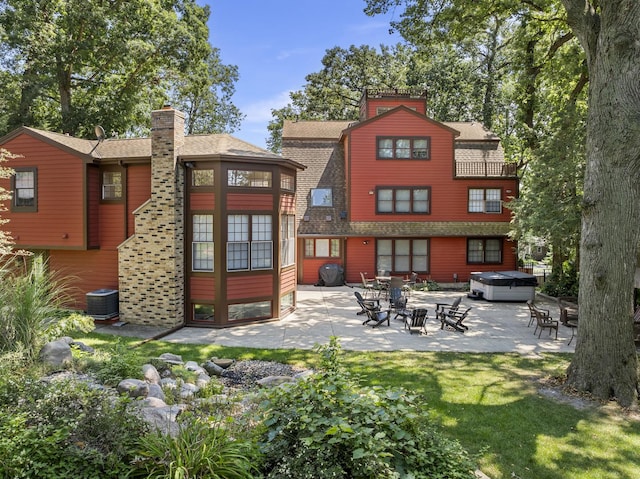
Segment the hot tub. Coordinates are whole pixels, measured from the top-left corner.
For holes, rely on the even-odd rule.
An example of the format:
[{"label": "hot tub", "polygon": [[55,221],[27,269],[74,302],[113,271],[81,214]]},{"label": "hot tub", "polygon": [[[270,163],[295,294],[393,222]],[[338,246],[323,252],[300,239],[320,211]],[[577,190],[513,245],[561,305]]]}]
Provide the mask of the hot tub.
[{"label": "hot tub", "polygon": [[518,271],[502,271],[500,272],[479,272],[471,273],[470,278],[470,292],[469,296],[478,299],[485,299],[491,301],[504,301],[521,302],[531,300],[533,301],[535,297],[535,288],[537,284],[536,276]]}]

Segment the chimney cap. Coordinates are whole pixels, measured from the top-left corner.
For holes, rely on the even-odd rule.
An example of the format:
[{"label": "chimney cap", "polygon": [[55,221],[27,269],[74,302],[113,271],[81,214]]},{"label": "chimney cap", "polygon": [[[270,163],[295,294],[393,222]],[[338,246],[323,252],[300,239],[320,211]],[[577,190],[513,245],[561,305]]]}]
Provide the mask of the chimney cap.
[{"label": "chimney cap", "polygon": [[163,103],[162,109],[165,110],[172,109],[172,107],[170,103],[165,103],[164,105]]}]

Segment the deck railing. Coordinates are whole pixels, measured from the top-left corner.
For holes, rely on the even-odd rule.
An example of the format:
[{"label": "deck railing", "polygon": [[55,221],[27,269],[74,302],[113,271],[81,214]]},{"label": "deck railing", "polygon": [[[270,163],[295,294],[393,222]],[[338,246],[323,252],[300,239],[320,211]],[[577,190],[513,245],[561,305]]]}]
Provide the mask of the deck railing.
[{"label": "deck railing", "polygon": [[517,177],[517,165],[513,163],[506,163],[499,161],[488,162],[470,161],[456,161],[455,166],[455,177]]}]

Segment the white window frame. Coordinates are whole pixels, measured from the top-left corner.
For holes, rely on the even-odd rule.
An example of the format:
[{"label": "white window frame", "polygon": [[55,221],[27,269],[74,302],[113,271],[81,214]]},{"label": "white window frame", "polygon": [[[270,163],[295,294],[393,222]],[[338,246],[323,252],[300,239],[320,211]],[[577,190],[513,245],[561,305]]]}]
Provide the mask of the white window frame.
[{"label": "white window frame", "polygon": [[281,268],[295,264],[295,215],[282,214],[281,217],[281,235],[280,239],[281,245]]},{"label": "white window frame", "polygon": [[315,207],[333,207],[333,201],[332,188],[312,188],[310,194],[310,206]]},{"label": "white window frame", "polygon": [[214,257],[213,224],[213,214],[193,214],[192,219],[192,272],[210,272],[214,271]]},{"label": "white window frame", "polygon": [[468,212],[474,213],[498,214],[502,213],[502,202],[501,198],[502,192],[500,188],[469,188],[468,193]]},{"label": "white window frame", "polygon": [[229,214],[227,218],[227,271],[231,272],[236,271],[261,270],[273,269],[273,245],[272,216],[256,214]]}]

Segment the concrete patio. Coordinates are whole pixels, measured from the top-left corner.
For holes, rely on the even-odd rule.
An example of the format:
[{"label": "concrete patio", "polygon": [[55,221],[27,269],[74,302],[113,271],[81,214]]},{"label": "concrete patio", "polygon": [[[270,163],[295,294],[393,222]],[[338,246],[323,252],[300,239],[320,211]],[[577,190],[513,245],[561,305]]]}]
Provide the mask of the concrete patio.
[{"label": "concrete patio", "polygon": [[[362,324],[364,317],[356,314],[360,310],[353,293],[362,289],[356,286],[325,287],[299,286],[297,310],[283,320],[224,329],[212,329],[185,327],[162,338],[161,340],[176,343],[205,344],[262,348],[311,349],[317,344],[326,344],[331,336],[337,336],[344,350],[369,351],[399,351],[512,352],[525,355],[533,355],[545,352],[573,352],[576,340],[568,345],[572,330],[560,325],[557,340],[545,330],[540,338],[533,334],[534,326],[528,327],[530,314],[526,303],[508,303],[470,300],[463,292],[441,291],[427,292],[413,291],[408,303],[409,308],[421,307],[428,308],[427,335],[408,334],[401,319],[391,320],[391,325],[372,328]],[[462,305],[473,308],[464,323],[470,328],[465,334],[440,329],[440,322],[435,319],[435,304],[449,302],[464,294]],[[104,332],[143,337],[150,337],[163,331],[156,328],[142,328],[127,324],[120,327],[102,325],[98,327],[99,332]],[[554,302],[539,296],[536,300],[537,306],[549,309],[553,318],[558,319],[558,307]]]}]

